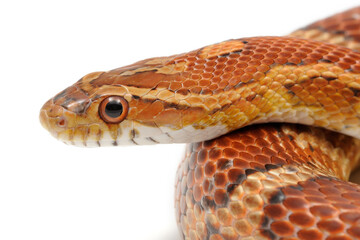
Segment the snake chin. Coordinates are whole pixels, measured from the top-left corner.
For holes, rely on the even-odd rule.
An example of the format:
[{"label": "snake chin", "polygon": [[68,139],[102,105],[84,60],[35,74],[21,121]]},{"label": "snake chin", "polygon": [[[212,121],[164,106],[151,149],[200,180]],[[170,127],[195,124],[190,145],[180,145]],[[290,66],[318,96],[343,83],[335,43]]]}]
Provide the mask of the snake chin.
[{"label": "snake chin", "polygon": [[150,127],[134,123],[131,128],[124,129],[120,130],[121,134],[117,134],[116,138],[108,131],[101,132],[101,137],[97,139],[92,138],[74,137],[69,138],[69,136],[54,136],[57,138],[65,143],[65,144],[83,147],[99,147],[114,146],[127,145],[125,146],[134,145],[149,145],[163,143],[161,144],[176,143],[181,143],[198,142],[211,139],[224,134],[229,130],[223,125],[218,125],[210,127],[206,129],[197,129],[192,126],[188,126],[177,130],[172,129],[168,127]]}]

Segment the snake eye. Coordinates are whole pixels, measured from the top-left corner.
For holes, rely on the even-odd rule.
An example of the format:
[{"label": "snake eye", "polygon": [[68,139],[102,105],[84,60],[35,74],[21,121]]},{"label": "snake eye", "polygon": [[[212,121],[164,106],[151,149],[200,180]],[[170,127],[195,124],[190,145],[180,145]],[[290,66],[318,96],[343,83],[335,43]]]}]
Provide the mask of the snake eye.
[{"label": "snake eye", "polygon": [[124,119],[127,115],[128,111],[128,105],[127,101],[123,98],[118,96],[110,96],[105,99],[100,103],[99,110],[99,114],[100,116],[105,122],[110,123],[119,123],[124,120]]}]

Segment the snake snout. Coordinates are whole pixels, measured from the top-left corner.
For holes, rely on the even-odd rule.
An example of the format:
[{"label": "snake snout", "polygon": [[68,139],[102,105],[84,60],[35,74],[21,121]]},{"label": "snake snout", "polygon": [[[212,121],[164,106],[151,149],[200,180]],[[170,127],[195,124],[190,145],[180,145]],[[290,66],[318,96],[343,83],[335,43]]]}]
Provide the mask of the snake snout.
[{"label": "snake snout", "polygon": [[64,108],[58,105],[53,102],[53,99],[49,99],[43,106],[40,111],[40,113],[39,117],[41,125],[47,130],[55,137],[57,138],[59,133],[67,129],[68,124],[68,120],[66,116],[65,115]]}]

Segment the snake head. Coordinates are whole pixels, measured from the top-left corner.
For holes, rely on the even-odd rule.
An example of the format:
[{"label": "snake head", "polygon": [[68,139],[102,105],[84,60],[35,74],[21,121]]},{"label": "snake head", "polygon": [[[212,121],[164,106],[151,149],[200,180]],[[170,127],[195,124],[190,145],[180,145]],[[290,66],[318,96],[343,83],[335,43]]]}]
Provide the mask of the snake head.
[{"label": "snake head", "polygon": [[206,136],[209,132],[200,128],[194,129],[193,123],[205,118],[209,118],[208,113],[205,108],[188,103],[183,99],[190,96],[169,89],[169,85],[175,79],[181,78],[182,70],[181,62],[177,66],[167,67],[165,62],[169,62],[169,58],[156,58],[146,60],[124,67],[105,72],[96,72],[86,75],[73,85],[64,90],[45,103],[40,112],[40,120],[43,126],[56,138],[68,144],[84,146],[96,146],[163,143],[182,142],[189,142],[212,138],[213,135]]}]

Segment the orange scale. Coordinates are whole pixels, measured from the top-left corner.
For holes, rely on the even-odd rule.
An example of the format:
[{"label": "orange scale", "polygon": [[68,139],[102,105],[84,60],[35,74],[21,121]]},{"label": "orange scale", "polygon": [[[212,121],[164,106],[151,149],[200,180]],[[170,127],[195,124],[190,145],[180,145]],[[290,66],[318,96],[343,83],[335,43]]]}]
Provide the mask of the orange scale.
[{"label": "orange scale", "polygon": [[[199,86],[195,86],[197,87],[192,87],[189,89],[190,93],[199,94],[203,91],[203,88]],[[196,101],[199,102],[201,102],[201,100]]]},{"label": "orange scale", "polygon": [[[258,44],[258,49],[262,49],[263,51],[271,47],[271,43],[260,43],[262,44]],[[267,40],[266,42],[268,42]]]},{"label": "orange scale", "polygon": [[284,50],[288,52],[296,52],[296,48],[292,47],[290,45],[286,47],[282,50]]},{"label": "orange scale", "polygon": [[269,49],[268,47],[268,52],[274,53],[278,53],[282,51],[282,49],[278,47],[270,47]]},{"label": "orange scale", "polygon": [[357,239],[360,239],[360,227],[358,226],[353,226],[348,229],[347,230],[348,233],[353,237]]},{"label": "orange scale", "polygon": [[236,68],[232,65],[230,65],[224,68],[225,73],[226,72],[230,72],[231,74]]},{"label": "orange scale", "polygon": [[[203,71],[203,77],[208,78],[210,78],[214,75],[212,74],[215,70],[215,68],[211,67],[206,67]],[[208,75],[205,75],[206,74]]]},{"label": "orange scale", "polygon": [[273,45],[273,46],[278,47],[282,49],[286,46],[286,39],[285,41],[283,40],[278,39],[280,40],[275,41]]},{"label": "orange scale", "polygon": [[275,59],[274,58],[275,63],[280,64],[282,65],[287,63],[288,61],[289,60],[285,57],[279,57]]},{"label": "orange scale", "polygon": [[213,179],[211,178],[207,178],[203,181],[202,185],[203,189],[205,195],[209,195],[213,193],[214,188]]},{"label": "orange scale", "polygon": [[[294,198],[298,199],[302,199],[300,202],[288,205],[291,206],[295,206],[295,208],[300,205],[305,206],[307,206],[307,201],[306,201],[303,199],[305,195],[303,191],[292,187],[287,187],[281,190],[286,197],[286,199],[294,197]],[[290,199],[286,201],[291,201],[291,199]],[[301,206],[300,207],[301,209]]]},{"label": "orange scale", "polygon": [[350,64],[349,64],[345,62],[341,61],[336,64],[340,67],[342,67],[340,68],[347,70],[345,69],[350,69]]},{"label": "orange scale", "polygon": [[260,60],[256,59],[253,59],[247,63],[249,64],[247,65],[256,67],[260,65],[261,65],[261,58]]},{"label": "orange scale", "polygon": [[189,53],[187,59],[185,59],[189,62],[194,62],[194,64],[197,60],[197,57],[193,55],[195,54],[193,53]]},{"label": "orange scale", "polygon": [[224,89],[229,85],[228,81],[221,81],[221,83],[220,81],[218,85],[219,87],[219,88],[216,92],[215,90],[215,94],[223,92],[223,88]]},{"label": "orange scale", "polygon": [[300,64],[301,63],[301,59],[296,57],[291,57],[290,59],[289,57],[289,62],[295,64]]},{"label": "orange scale", "polygon": [[286,221],[282,220],[284,221],[276,221],[271,224],[270,227],[273,232],[279,236],[289,236],[293,235],[294,231],[294,227],[290,222]]},{"label": "orange scale", "polygon": [[276,220],[278,219],[282,219],[286,217],[288,213],[288,210],[281,204],[270,204],[272,205],[268,205],[264,208],[264,212],[266,216]]},{"label": "orange scale", "polygon": [[[322,91],[328,95],[333,95],[337,93],[337,89],[330,85],[328,85],[324,86],[322,89],[321,87],[321,91]],[[334,100],[336,99],[331,98]]]},{"label": "orange scale", "polygon": [[[342,192],[337,189],[333,187],[320,187],[319,192],[324,194],[325,195],[329,197],[330,194],[330,196],[333,195],[341,195]],[[342,197],[341,199],[343,199]]]},{"label": "orange scale", "polygon": [[294,162],[294,158],[287,152],[281,151],[280,153],[279,151],[278,157],[281,159],[286,159],[289,164],[293,163]]},{"label": "orange scale", "polygon": [[281,165],[288,164],[288,161],[287,163],[286,159],[274,156],[272,156],[271,158],[270,156],[271,163],[277,165]]},{"label": "orange scale", "polygon": [[263,73],[267,72],[270,68],[268,65],[260,63],[257,67],[257,69],[259,72],[263,72]]},{"label": "orange scale", "polygon": [[231,147],[236,149],[239,150],[245,150],[245,145],[244,144],[237,141],[234,141],[231,143]]},{"label": "orange scale", "polygon": [[352,58],[346,57],[342,59],[345,63],[350,64],[355,64],[356,62],[357,61]]},{"label": "orange scale", "polygon": [[252,75],[248,73],[244,73],[240,78],[240,81],[244,83],[245,83],[249,82],[252,78]]},{"label": "orange scale", "polygon": [[195,61],[196,65],[202,66],[200,65],[205,65],[207,62],[207,60],[205,59],[198,59]]},{"label": "orange scale", "polygon": [[[345,88],[346,89],[341,89],[338,91],[345,99],[348,98],[352,98],[354,96],[354,92],[349,89]],[[340,106],[338,102],[337,104]],[[345,102],[344,104],[346,104]]]},{"label": "orange scale", "polygon": [[237,70],[241,69],[245,69],[248,65],[248,63],[243,61],[240,62],[235,65],[235,67]]},{"label": "orange scale", "polygon": [[317,59],[306,57],[308,58],[306,58],[301,61],[305,64],[303,65],[308,65],[317,63]]},{"label": "orange scale", "polygon": [[265,56],[265,57],[270,59],[274,59],[278,58],[278,57],[280,53],[268,52],[270,53],[266,53]]},{"label": "orange scale", "polygon": [[261,59],[261,64],[263,64],[269,66],[273,64],[275,62],[274,59],[270,58],[266,58],[262,60]]},{"label": "orange scale", "polygon": [[251,66],[247,67],[244,71],[246,73],[251,73],[249,74],[257,72],[257,70],[256,66]]},{"label": "orange scale", "polygon": [[175,91],[181,88],[182,86],[183,85],[179,82],[171,82],[169,86],[169,88],[170,90]]},{"label": "orange scale", "polygon": [[318,221],[317,227],[322,230],[329,232],[331,234],[333,234],[342,233],[344,229],[344,224],[336,220],[323,220],[319,222]]},{"label": "orange scale", "polygon": [[352,192],[348,193],[343,193],[342,196],[343,197],[349,200],[353,200],[358,201],[360,198],[360,193],[356,192]]},{"label": "orange scale", "polygon": [[255,161],[263,165],[270,163],[271,163],[270,158],[269,156],[261,155],[256,155],[254,158]]},{"label": "orange scale", "polygon": [[360,73],[360,64],[354,64],[356,65],[352,65],[351,68],[355,73]]},{"label": "orange scale", "polygon": [[316,49],[315,52],[322,55],[323,56],[327,54],[328,54],[328,50],[324,49],[326,48],[321,47],[321,48]]},{"label": "orange scale", "polygon": [[276,143],[272,143],[271,146],[271,147],[276,153],[277,156],[279,153],[285,152],[285,150],[280,144]]},{"label": "orange scale", "polygon": [[267,147],[263,147],[262,150],[262,154],[263,154],[270,157],[272,156],[276,156],[278,153],[279,152],[275,151],[271,148]]},{"label": "orange scale", "polygon": [[246,151],[252,154],[253,155],[257,155],[262,153],[261,148],[257,146],[251,145],[253,146],[248,146],[246,149]]},{"label": "orange scale", "polygon": [[223,188],[227,185],[228,181],[227,176],[225,173],[221,172],[217,172],[216,174],[215,172],[214,178],[214,182],[215,186],[219,188]]},{"label": "orange scale", "polygon": [[212,90],[213,94],[217,88],[218,90],[218,85],[217,84],[213,84],[208,87],[211,92]]},{"label": "orange scale", "polygon": [[215,66],[215,71],[222,70],[226,67],[226,64],[220,63]]},{"label": "orange scale", "polygon": [[249,154],[251,153],[245,152],[239,152],[239,154],[238,158],[242,159],[246,161],[252,161],[253,159],[253,155]]},{"label": "orange scale", "polygon": [[329,60],[332,62],[334,62],[334,63],[339,61],[339,57],[334,55],[327,55],[323,58]]},{"label": "orange scale", "polygon": [[322,197],[315,197],[309,196],[311,197],[306,197],[304,198],[310,202],[314,203],[318,203],[329,204],[329,201],[326,199]]},{"label": "orange scale", "polygon": [[357,222],[360,218],[360,212],[348,211],[350,212],[345,212],[340,214],[339,217],[342,221],[346,223],[351,225]]},{"label": "orange scale", "polygon": [[204,68],[205,70],[205,65],[195,65],[194,68],[195,69],[193,73],[199,73],[203,72]]},{"label": "orange scale", "polygon": [[323,233],[322,233],[317,229],[301,229],[297,234],[300,240],[317,239],[322,239],[323,237]]},{"label": "orange scale", "polygon": [[218,65],[217,63],[217,66],[221,64],[221,65],[225,65],[228,59],[225,57],[218,57],[216,61],[217,61]]},{"label": "orange scale", "polygon": [[212,148],[209,152],[209,159],[215,161],[219,159],[222,155],[222,149],[218,148]]},{"label": "orange scale", "polygon": [[236,149],[237,150],[230,148],[225,148],[223,151],[223,156],[227,157],[228,158],[234,158],[238,156],[239,154],[238,150]]},{"label": "orange scale", "polygon": [[254,51],[253,50],[245,49],[247,50],[243,50],[241,53],[241,55],[249,55],[250,56],[254,54]]},{"label": "orange scale", "polygon": [[214,67],[217,63],[215,59],[210,59],[212,60],[208,60],[205,64],[206,67]]},{"label": "orange scale", "polygon": [[211,177],[215,174],[216,170],[216,165],[215,163],[211,161],[212,162],[208,162],[205,164],[204,171],[206,177]]},{"label": "orange scale", "polygon": [[301,59],[306,57],[307,55],[303,52],[296,52],[292,54],[293,56]]},{"label": "orange scale", "polygon": [[239,57],[239,60],[243,62],[248,62],[252,59],[251,58],[250,56],[243,56],[243,55]]},{"label": "orange scale", "polygon": [[202,201],[201,200],[204,195],[202,186],[198,184],[196,184],[193,189],[193,197],[196,202]]},{"label": "orange scale", "polygon": [[[360,54],[357,52],[351,52],[347,54],[350,58],[360,59],[358,58],[360,58]],[[358,63],[358,60],[357,61]]]},{"label": "orange scale", "polygon": [[291,53],[287,52],[281,52],[277,55],[283,58],[289,58],[293,55]]},{"label": "orange scale", "polygon": [[254,54],[254,56],[255,58],[255,55],[259,55],[263,56],[264,54],[268,52],[268,51],[267,49],[271,46],[267,45],[259,45],[259,48],[255,49],[255,53],[257,54]]},{"label": "orange scale", "polygon": [[238,158],[235,158],[233,161],[233,166],[236,167],[243,169],[249,168],[250,166],[250,165],[249,161]]},{"label": "orange scale", "polygon": [[334,54],[336,56],[341,58],[345,56],[345,53],[341,51],[339,50],[341,49],[338,49],[332,52],[332,54]]},{"label": "orange scale", "polygon": [[315,223],[315,218],[306,212],[294,212],[296,213],[292,213],[289,217],[289,220],[294,224],[305,228],[309,228],[313,226]]},{"label": "orange scale", "polygon": [[238,56],[239,58],[239,53],[232,53],[234,54],[230,54],[228,57],[228,63],[231,61],[237,61]]},{"label": "orange scale", "polygon": [[335,216],[338,212],[334,207],[327,205],[317,205],[310,208],[310,212],[315,216],[322,218],[330,218]]},{"label": "orange scale", "polygon": [[284,206],[288,209],[292,211],[306,210],[307,209],[309,204],[305,199],[297,197],[287,197],[283,202]]},{"label": "orange scale", "polygon": [[227,177],[229,182],[232,183],[241,183],[245,178],[245,173],[244,168],[241,167],[247,166],[249,167],[251,166],[247,163],[244,164],[241,164],[240,168],[236,168],[237,166],[237,164],[234,164],[234,168],[231,168],[227,173]]},{"label": "orange scale", "polygon": [[225,189],[216,189],[214,193],[214,200],[216,204],[222,206],[226,204],[227,204],[227,203],[229,199],[229,198]]},{"label": "orange scale", "polygon": [[302,46],[304,47],[300,47],[299,50],[299,51],[304,53],[307,54],[312,52],[312,49],[308,47]]},{"label": "orange scale", "polygon": [[231,167],[232,167],[232,161],[226,158],[222,158],[218,160],[217,163],[217,169],[223,171]]},{"label": "orange scale", "polygon": [[202,78],[200,74],[192,74],[190,79],[196,81],[200,80]]},{"label": "orange scale", "polygon": [[222,76],[221,74],[221,78],[224,85],[225,82],[225,86],[228,85],[229,81],[232,77],[232,73],[231,72],[227,72],[227,70]]},{"label": "orange scale", "polygon": [[305,90],[311,93],[312,94],[313,94],[319,91],[320,89],[317,85],[312,83],[313,84],[309,84],[311,85],[307,86]]},{"label": "orange scale", "polygon": [[[199,86],[204,87],[204,86],[208,86],[212,83],[211,82],[210,80],[205,80],[203,79],[199,81]],[[206,78],[208,77],[204,77],[204,73],[203,76],[203,78]]]},{"label": "orange scale", "polygon": [[239,139],[241,143],[245,144],[246,145],[253,144],[255,143],[255,139],[252,137],[247,135],[245,136],[244,136],[240,139]]}]

